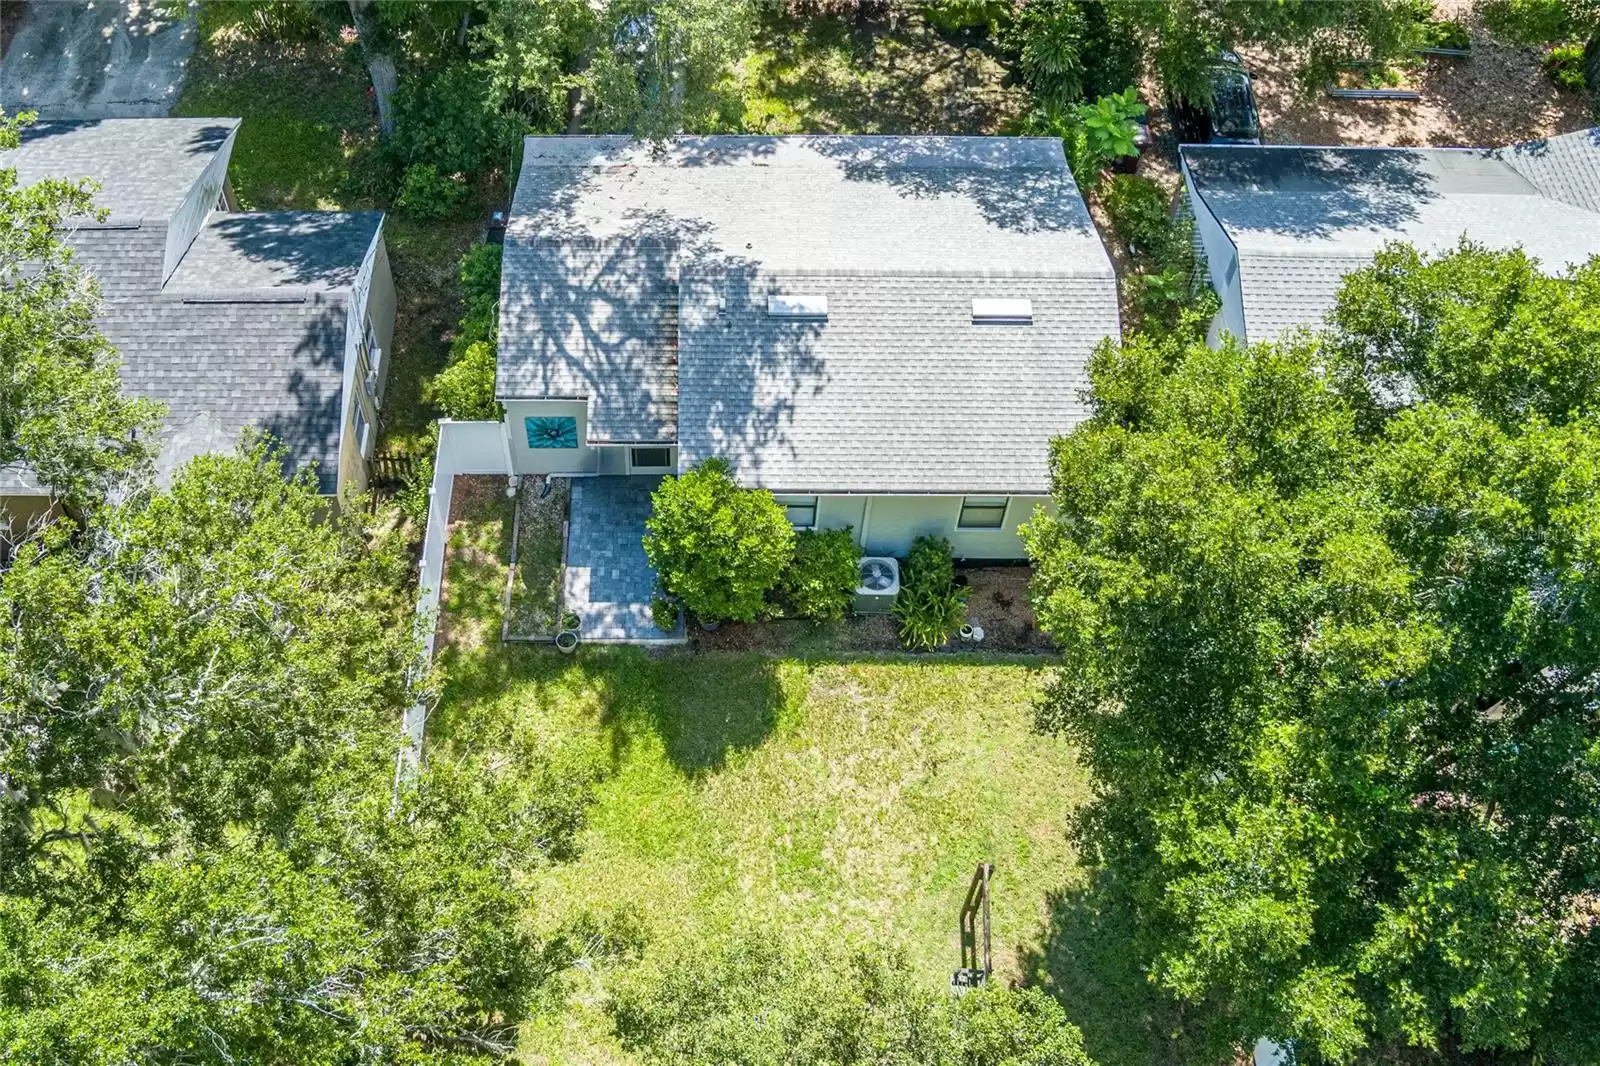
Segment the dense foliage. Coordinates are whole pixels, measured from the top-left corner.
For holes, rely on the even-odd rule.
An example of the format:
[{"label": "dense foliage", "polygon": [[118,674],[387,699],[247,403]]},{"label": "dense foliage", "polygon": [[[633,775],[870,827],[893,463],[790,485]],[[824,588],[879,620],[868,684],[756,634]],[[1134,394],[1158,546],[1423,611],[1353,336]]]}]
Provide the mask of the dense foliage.
[{"label": "dense foliage", "polygon": [[768,593],[777,583],[794,552],[794,532],[783,509],[768,491],[742,489],[733,480],[726,460],[710,458],[680,476],[665,478],[652,497],[652,516],[647,520],[644,550],[664,592],[703,622],[752,621],[762,613]]},{"label": "dense foliage", "polygon": [[1039,619],[1064,647],[1064,665],[1041,710],[1041,722],[1079,740],[1101,790],[1081,829],[1084,852],[1114,875],[1106,880],[1141,915],[1135,948],[1157,984],[1189,1003],[1222,1044],[1273,1035],[1327,1061],[1352,1061],[1388,1044],[1576,1063],[1600,1056],[1591,1017],[1600,991],[1600,848],[1600,727],[1594,697],[1600,650],[1600,261],[1552,278],[1523,256],[1468,247],[1433,261],[1394,247],[1345,282],[1328,334],[1242,348],[1141,340],[1102,349],[1093,362],[1096,415],[1053,450],[1058,515],[1027,527]]},{"label": "dense foliage", "polygon": [[501,244],[474,244],[461,259],[459,276],[464,312],[451,345],[448,364],[430,383],[429,396],[446,417],[459,420],[498,420],[504,413],[495,398],[501,253]]},{"label": "dense foliage", "polygon": [[709,958],[699,958],[633,979],[609,1004],[617,1031],[627,1045],[668,1066],[782,1066],[789,1063],[872,1066],[1089,1066],[1078,1031],[1067,1021],[1061,1006],[1040,991],[990,987],[956,999],[921,985],[900,956],[867,947],[846,956],[782,945],[770,938],[745,937]]},{"label": "dense foliage", "polygon": [[[57,234],[73,219],[95,218],[92,182],[48,180],[21,187],[14,168],[0,168],[0,300],[0,467],[19,462],[28,464],[42,483],[68,502],[82,507],[99,501],[116,482],[135,472],[151,458],[152,431],[159,423],[160,407],[149,401],[124,398],[120,393],[117,357],[93,323],[99,307],[97,288],[91,276],[78,267]],[[32,119],[31,113],[12,120],[0,113],[0,149],[18,145],[18,128]]]},{"label": "dense foliage", "polygon": [[965,622],[967,590],[956,585],[953,550],[946,538],[923,535],[914,540],[901,571],[901,589],[894,606],[894,612],[899,624],[899,635],[906,647],[915,650],[931,650],[947,644]]},{"label": "dense foliage", "polygon": [[781,603],[792,614],[815,621],[836,621],[848,614],[859,579],[858,566],[860,554],[850,527],[823,531],[801,530],[796,534],[793,557],[784,570],[776,590]]},{"label": "dense foliage", "polygon": [[26,544],[0,582],[0,944],[0,1057],[8,1062],[463,1061],[506,1051],[542,971],[538,945],[518,929],[517,872],[567,851],[582,808],[586,778],[556,771],[543,754],[496,766],[440,751],[421,775],[396,779],[401,710],[428,693],[413,683],[416,655],[401,546],[372,538],[351,511],[330,517],[309,478],[285,482],[277,456],[260,447],[241,456],[205,456],[185,465],[169,489],[145,489],[93,517],[87,534],[75,537],[60,523]]}]

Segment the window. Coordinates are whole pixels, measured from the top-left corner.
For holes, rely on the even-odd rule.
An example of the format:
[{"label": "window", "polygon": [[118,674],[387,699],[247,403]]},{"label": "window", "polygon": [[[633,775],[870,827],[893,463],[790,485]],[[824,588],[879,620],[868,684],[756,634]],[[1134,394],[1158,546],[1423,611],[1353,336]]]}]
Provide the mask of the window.
[{"label": "window", "polygon": [[814,496],[776,496],[776,501],[785,508],[787,518],[791,525],[798,529],[811,529],[816,527],[818,498]]},{"label": "window", "polygon": [[630,448],[630,465],[633,470],[659,470],[670,469],[672,465],[671,454],[671,449],[663,447]]},{"label": "window", "polygon": [[365,405],[358,399],[355,405],[354,414],[354,428],[360,454],[365,458],[371,458],[373,439],[372,425],[366,414]]},{"label": "window", "polygon": [[1004,527],[1008,502],[1008,497],[977,497],[969,496],[963,498],[957,525],[957,529],[988,530],[997,530]]},{"label": "window", "polygon": [[974,325],[1031,325],[1032,320],[1031,300],[1023,298],[974,298],[972,302],[972,321]]}]

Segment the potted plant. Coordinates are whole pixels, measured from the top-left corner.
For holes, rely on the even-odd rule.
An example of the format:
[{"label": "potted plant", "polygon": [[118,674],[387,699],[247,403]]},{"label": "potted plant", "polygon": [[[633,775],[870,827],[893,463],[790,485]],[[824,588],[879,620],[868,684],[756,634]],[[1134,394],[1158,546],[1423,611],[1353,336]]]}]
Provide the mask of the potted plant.
[{"label": "potted plant", "polygon": [[569,655],[574,653],[579,643],[579,636],[576,630],[569,630],[560,631],[555,638],[555,645],[558,651]]},{"label": "potted plant", "polygon": [[577,614],[571,611],[565,611],[561,614],[559,630],[576,632],[580,627],[581,621]]}]

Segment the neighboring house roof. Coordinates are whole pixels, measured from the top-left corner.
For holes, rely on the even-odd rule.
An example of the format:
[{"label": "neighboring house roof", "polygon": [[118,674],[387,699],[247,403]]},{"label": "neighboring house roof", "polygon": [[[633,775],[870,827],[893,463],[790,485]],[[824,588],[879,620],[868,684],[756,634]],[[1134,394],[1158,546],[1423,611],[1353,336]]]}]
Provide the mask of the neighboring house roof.
[{"label": "neighboring house roof", "polygon": [[1594,212],[1600,212],[1600,127],[1527,142],[1496,150],[1494,154],[1519,172],[1549,197]]},{"label": "neighboring house roof", "polygon": [[280,211],[276,212],[212,214],[166,284],[167,291],[252,291],[293,289],[308,293],[348,290],[354,283],[383,222],[382,212]]},{"label": "neighboring house roof", "polygon": [[0,465],[0,498],[28,496],[47,496],[51,493],[48,487],[40,483],[32,468],[27,464],[19,461]]},{"label": "neighboring house roof", "polygon": [[[1056,139],[940,137],[719,137],[674,139],[659,150],[621,138],[528,138],[504,251],[498,391],[502,398],[586,398],[591,443],[678,440],[683,465],[715,454],[731,460],[741,481],[782,490],[888,492],[1047,491],[1049,440],[1082,419],[1087,357],[1101,338],[1118,333],[1115,277]],[[1032,326],[973,326],[971,300],[991,296],[1033,299]],[[830,301],[826,324],[779,321],[765,315],[769,294],[824,295]]]},{"label": "neighboring house roof", "polygon": [[[102,299],[99,328],[121,357],[123,385],[132,393],[162,401],[168,407],[167,430],[156,472],[164,478],[195,454],[233,450],[247,427],[276,436],[292,469],[315,462],[321,492],[336,492],[345,405],[344,386],[347,320],[354,283],[381,230],[383,214],[320,212],[210,213],[163,285],[170,218],[207,165],[195,146],[216,128],[224,141],[238,120],[139,119],[70,124],[47,138],[51,153],[34,155],[23,180],[78,176],[77,170],[46,171],[42,161],[79,168],[97,151],[119,161],[124,156],[107,131],[123,130],[140,152],[141,178],[106,181],[96,201],[113,208],[110,222],[78,225],[66,236],[78,263],[97,279]],[[0,153],[0,166],[12,166],[18,153]],[[155,176],[175,184],[162,192]]]},{"label": "neighboring house roof", "polygon": [[1181,153],[1193,186],[1236,249],[1247,339],[1269,339],[1287,328],[1317,325],[1332,307],[1343,276],[1367,263],[1385,243],[1402,240],[1430,253],[1454,249],[1463,237],[1493,248],[1521,247],[1551,270],[1562,270],[1600,252],[1600,214],[1572,201],[1579,185],[1570,181],[1541,187],[1532,172],[1511,164],[1502,152],[1468,149],[1185,146]]},{"label": "neighboring house roof", "polygon": [[96,203],[111,210],[112,220],[166,222],[241,121],[235,118],[131,118],[78,121],[39,122],[22,130],[19,148],[0,154],[0,165],[17,170],[19,183],[25,186],[43,179],[92,179],[100,185]]}]

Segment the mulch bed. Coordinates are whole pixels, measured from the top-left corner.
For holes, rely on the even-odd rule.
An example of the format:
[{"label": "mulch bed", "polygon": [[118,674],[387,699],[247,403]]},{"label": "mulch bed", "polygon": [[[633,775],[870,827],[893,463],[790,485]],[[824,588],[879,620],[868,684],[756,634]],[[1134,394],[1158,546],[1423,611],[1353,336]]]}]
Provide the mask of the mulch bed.
[{"label": "mulch bed", "polygon": [[[904,652],[893,615],[858,615],[839,623],[820,625],[800,620],[783,619],[746,624],[726,623],[712,633],[690,626],[690,646],[697,651],[833,652],[872,653]],[[1031,570],[1023,565],[958,568],[958,574],[967,577],[969,590],[968,619],[984,629],[986,637],[980,645],[953,641],[945,648],[927,655],[981,652],[1012,654],[1049,654],[1055,650],[1050,638],[1038,629],[1028,598],[1028,582]]]}]

